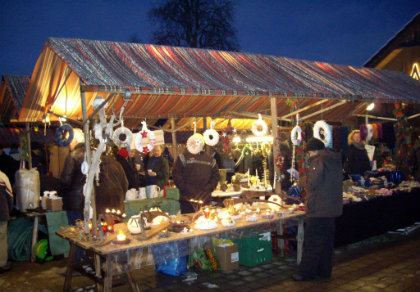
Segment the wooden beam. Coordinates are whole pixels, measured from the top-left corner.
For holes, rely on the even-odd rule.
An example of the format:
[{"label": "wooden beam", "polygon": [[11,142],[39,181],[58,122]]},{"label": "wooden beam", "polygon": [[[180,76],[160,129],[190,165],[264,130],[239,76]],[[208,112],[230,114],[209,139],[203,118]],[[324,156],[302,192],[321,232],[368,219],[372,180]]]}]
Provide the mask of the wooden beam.
[{"label": "wooden beam", "polygon": [[322,113],[326,111],[328,111],[332,109],[342,105],[348,102],[343,100],[339,102],[330,106],[317,111],[307,115],[300,118],[300,120],[304,120],[311,117]]},{"label": "wooden beam", "polygon": [[395,118],[382,117],[371,115],[361,114],[357,114],[353,116],[368,118],[371,118],[381,120],[393,121],[397,121],[397,119]]},{"label": "wooden beam", "polygon": [[296,115],[296,114],[309,109],[315,106],[319,105],[328,101],[327,99],[324,99],[307,106],[306,106],[295,111],[285,115],[281,117],[280,118],[280,119],[284,119],[290,116]]}]

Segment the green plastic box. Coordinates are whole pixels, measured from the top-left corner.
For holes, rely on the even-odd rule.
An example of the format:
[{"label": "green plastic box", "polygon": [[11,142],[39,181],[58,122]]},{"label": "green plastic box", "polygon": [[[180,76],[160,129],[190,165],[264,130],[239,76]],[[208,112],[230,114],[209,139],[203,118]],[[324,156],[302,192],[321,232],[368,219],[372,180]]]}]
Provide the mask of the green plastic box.
[{"label": "green plastic box", "polygon": [[250,267],[258,265],[264,263],[272,261],[272,251],[271,232],[264,232],[266,233],[261,233],[247,237],[245,237],[234,240],[234,242],[238,244],[239,258],[239,264]]}]

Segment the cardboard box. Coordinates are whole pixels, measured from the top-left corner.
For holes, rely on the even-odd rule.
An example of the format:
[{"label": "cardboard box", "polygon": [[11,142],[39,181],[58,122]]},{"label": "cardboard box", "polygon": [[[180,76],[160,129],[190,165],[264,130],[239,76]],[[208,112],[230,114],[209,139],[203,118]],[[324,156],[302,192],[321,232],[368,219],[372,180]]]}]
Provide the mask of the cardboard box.
[{"label": "cardboard box", "polygon": [[236,244],[231,245],[233,246],[223,246],[225,247],[216,246],[215,249],[220,268],[220,270],[225,271],[227,271],[235,269],[239,267],[239,258],[238,245]]},{"label": "cardboard box", "polygon": [[57,199],[53,199],[47,198],[46,203],[46,208],[47,210],[56,211],[61,211],[63,205],[62,198]]},{"label": "cardboard box", "polygon": [[242,265],[252,267],[264,263],[272,261],[272,251],[271,232],[268,232],[238,239],[233,242],[238,243],[239,257],[239,264]]}]

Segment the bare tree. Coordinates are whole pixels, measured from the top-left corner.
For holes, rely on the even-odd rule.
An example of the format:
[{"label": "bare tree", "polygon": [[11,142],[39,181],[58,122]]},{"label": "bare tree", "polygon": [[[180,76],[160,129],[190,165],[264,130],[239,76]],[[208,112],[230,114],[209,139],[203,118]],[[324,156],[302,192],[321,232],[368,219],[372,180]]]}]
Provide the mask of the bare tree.
[{"label": "bare tree", "polygon": [[168,0],[159,6],[152,8],[149,12],[149,18],[158,25],[153,35],[152,41],[157,44],[167,45],[184,46],[199,48],[207,48],[225,50],[239,50],[239,46],[233,24],[233,15],[234,5],[233,1],[227,0]]}]

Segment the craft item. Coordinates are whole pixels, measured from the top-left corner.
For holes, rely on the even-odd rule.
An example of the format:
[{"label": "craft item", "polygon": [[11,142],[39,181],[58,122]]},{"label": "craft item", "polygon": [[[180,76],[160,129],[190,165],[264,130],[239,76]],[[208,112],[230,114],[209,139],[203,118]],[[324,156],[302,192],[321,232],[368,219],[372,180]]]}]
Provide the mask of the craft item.
[{"label": "craft item", "polygon": [[187,150],[192,154],[198,154],[203,149],[204,145],[204,139],[202,135],[198,133],[196,133],[194,134],[188,138],[187,143]]},{"label": "craft item", "polygon": [[[146,154],[147,153],[152,150],[156,142],[156,138],[154,133],[147,128],[147,124],[143,120],[142,124],[143,124],[142,130],[138,133],[137,133],[135,141],[135,146],[137,150]],[[144,144],[143,138],[148,138],[148,144]]]},{"label": "craft item", "polygon": [[68,146],[72,141],[74,136],[74,132],[72,127],[68,124],[63,124],[65,125],[61,125],[57,130],[55,138],[56,142],[59,146]]},{"label": "craft item", "polygon": [[258,120],[254,122],[254,123],[252,126],[252,132],[255,136],[259,136],[259,137],[263,136],[267,134],[268,128],[266,122],[262,120],[261,114],[258,114]]},{"label": "craft item", "polygon": [[[302,129],[298,125],[294,127],[291,132],[291,140],[294,146],[299,146],[302,141]],[[297,138],[296,136],[297,134]]]},{"label": "craft item", "polygon": [[[325,121],[317,121],[314,126],[313,129],[313,136],[318,139],[324,142],[324,145],[327,147],[331,144],[332,140],[332,135],[330,127]],[[323,132],[324,139],[322,139],[320,135],[320,131],[322,128]]]},{"label": "craft item", "polygon": [[123,126],[114,131],[113,138],[112,138],[115,144],[119,147],[127,147],[131,145],[132,137],[132,132],[127,128]]},{"label": "craft item", "polygon": [[130,241],[123,232],[124,231],[120,230],[117,235],[116,239],[112,241],[115,244],[126,244],[130,242]]},{"label": "craft item", "polygon": [[215,146],[219,141],[219,136],[218,132],[214,129],[214,124],[213,120],[210,124],[210,129],[207,129],[203,134],[204,140],[207,145],[211,146]]}]

